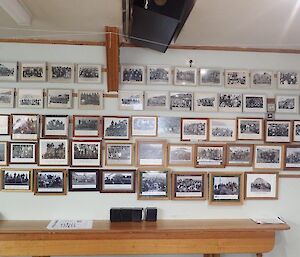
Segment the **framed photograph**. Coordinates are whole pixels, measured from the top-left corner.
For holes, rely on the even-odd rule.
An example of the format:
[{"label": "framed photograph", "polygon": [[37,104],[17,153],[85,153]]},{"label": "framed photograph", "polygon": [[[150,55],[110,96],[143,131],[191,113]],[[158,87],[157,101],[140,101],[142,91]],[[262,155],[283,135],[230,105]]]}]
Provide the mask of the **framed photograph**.
[{"label": "framed photograph", "polygon": [[13,88],[1,88],[0,91],[0,108],[13,108],[14,106],[14,101],[15,89]]},{"label": "framed photograph", "polygon": [[67,181],[66,170],[64,169],[35,169],[34,172],[34,193],[35,195],[42,194],[55,194],[53,195],[60,194],[65,195],[67,192]]},{"label": "framed photograph", "polygon": [[72,140],[71,143],[71,165],[75,167],[75,166],[82,167],[101,167],[101,156],[102,158],[101,149],[101,141],[99,140],[90,141],[86,140]]},{"label": "framed photograph", "polygon": [[254,113],[265,113],[267,109],[266,106],[266,95],[258,94],[243,94],[243,112]]},{"label": "framed photograph", "polygon": [[166,141],[162,140],[137,140],[136,143],[136,162],[137,166],[159,166],[164,167],[166,163],[166,154],[167,146]]},{"label": "framed photograph", "polygon": [[218,98],[218,110],[221,112],[242,112],[243,102],[243,96],[242,94],[224,93],[220,93]]},{"label": "framed photograph", "polygon": [[300,142],[300,120],[294,120],[293,123],[293,141],[296,142]]},{"label": "framed photograph", "polygon": [[10,146],[9,150],[10,156],[10,164],[36,164],[37,162],[37,158],[36,160],[37,154],[37,143],[33,142],[10,142]]},{"label": "framed photograph", "polygon": [[141,200],[164,200],[162,199],[168,200],[170,197],[170,189],[171,191],[170,182],[170,174],[169,170],[165,169],[145,169],[141,170],[142,169],[138,170],[138,183],[137,181],[138,189],[138,199]]},{"label": "framed photograph", "polygon": [[134,193],[135,191],[135,184],[136,170],[130,170],[124,169],[116,170],[104,169],[106,170],[101,170],[101,185],[100,192],[103,193]]},{"label": "framed photograph", "polygon": [[261,89],[271,88],[274,82],[274,75],[272,71],[260,70],[254,70],[256,71],[251,71],[251,86],[252,88]]},{"label": "framed photograph", "polygon": [[278,188],[279,176],[278,172],[246,172],[245,175],[245,199],[248,200],[277,200],[278,198]]},{"label": "framed photograph", "polygon": [[8,164],[8,142],[0,142],[0,166],[7,166]]},{"label": "framed photograph", "polygon": [[77,82],[80,83],[97,83],[95,84],[101,83],[102,79],[102,66],[98,64],[78,64],[77,67]]},{"label": "framed photograph", "polygon": [[170,110],[175,111],[193,111],[193,93],[191,92],[170,92]]},{"label": "framed photograph", "polygon": [[207,174],[202,172],[173,172],[172,175],[172,199],[175,200],[205,200],[206,198],[206,189],[207,183],[206,184],[207,177],[206,179]]},{"label": "framed photograph", "polygon": [[221,144],[217,145],[208,145],[204,144],[202,145],[196,145],[195,148],[195,161],[194,166],[197,168],[224,168],[225,166],[226,150],[226,145]]},{"label": "framed photograph", "polygon": [[135,111],[144,109],[144,95],[143,91],[119,91],[118,93],[119,105],[119,109],[122,110],[133,110]]},{"label": "framed photograph", "polygon": [[145,136],[153,137],[157,136],[157,117],[155,116],[133,116],[131,117],[132,131],[132,136]]},{"label": "framed photograph", "polygon": [[40,139],[39,142],[39,165],[42,166],[68,166],[69,164],[69,144],[67,139]]},{"label": "framed photograph", "polygon": [[145,110],[150,110],[165,111],[169,110],[170,105],[169,102],[169,92],[167,91],[145,91]]},{"label": "framed photograph", "polygon": [[281,145],[272,144],[268,145],[255,145],[254,148],[254,166],[253,164],[254,169],[267,170],[265,169],[281,170],[283,166],[283,146]]},{"label": "framed photograph", "polygon": [[197,112],[216,112],[218,109],[218,94],[216,93],[209,93],[195,92],[194,95],[194,111]]},{"label": "framed photograph", "polygon": [[244,173],[222,172],[213,172],[209,174],[209,204],[219,204],[238,205],[243,203],[244,193]]},{"label": "framed photograph", "polygon": [[37,140],[39,135],[39,115],[37,114],[12,114],[12,121],[11,138],[14,140]]},{"label": "framed photograph", "polygon": [[99,175],[100,171],[97,169],[69,169],[68,171],[69,187],[69,191],[99,191]]},{"label": "framed photograph", "polygon": [[32,169],[6,168],[5,169],[1,169],[2,175],[2,190],[9,191],[32,191],[33,179],[32,173]]},{"label": "framed photograph", "polygon": [[227,147],[227,151],[226,166],[252,166],[253,162],[253,145],[251,144],[228,144]]},{"label": "framed photograph", "polygon": [[194,162],[194,145],[188,144],[168,144],[168,166],[193,166]]},{"label": "framed photograph", "polygon": [[212,141],[219,141],[223,142],[236,141],[236,127],[237,129],[236,123],[236,119],[209,119],[209,140]]},{"label": "framed photograph", "polygon": [[285,145],[284,150],[284,169],[287,170],[299,170],[300,168],[300,145],[298,144],[294,144],[296,145]]},{"label": "framed photograph", "polygon": [[10,115],[0,114],[0,135],[6,136],[4,135],[10,135]]},{"label": "framed photograph", "polygon": [[181,118],[181,141],[206,141],[208,138],[208,119],[206,118]]},{"label": "framed photograph", "polygon": [[105,165],[108,166],[133,166],[134,156],[134,145],[131,143],[106,143],[105,146]]},{"label": "framed photograph", "polygon": [[23,82],[45,82],[46,80],[46,64],[44,63],[21,63],[19,68],[20,70],[20,81]]},{"label": "framed photograph", "polygon": [[47,92],[47,108],[55,108],[68,109],[72,108],[72,100],[73,94],[72,89],[48,89]]},{"label": "framed photograph", "polygon": [[103,109],[103,91],[99,90],[78,90],[78,109],[89,110],[99,110]]},{"label": "framed photograph", "polygon": [[299,112],[299,95],[278,95],[275,97],[276,105],[276,112],[279,113],[285,113],[298,114]]},{"label": "framed photograph", "polygon": [[174,72],[174,83],[175,85],[192,86],[196,86],[197,84],[197,68],[191,67],[175,67]]},{"label": "framed photograph", "polygon": [[237,118],[237,136],[238,140],[264,140],[264,119],[260,118]]},{"label": "framed photograph", "polygon": [[42,133],[43,137],[48,138],[68,138],[69,130],[69,116],[67,115],[44,115],[43,118],[43,122]]},{"label": "framed photograph", "polygon": [[[158,137],[169,138],[180,138],[181,124],[181,118],[179,117],[169,117],[159,116],[158,119]],[[299,128],[299,134],[300,132],[300,126]]]},{"label": "framed photograph", "polygon": [[249,86],[249,71],[247,70],[225,70],[225,87],[230,88],[235,88],[239,89],[248,88]]},{"label": "framed photograph", "polygon": [[129,140],[130,136],[130,117],[114,116],[103,116],[103,138],[109,140],[113,139],[122,140]]},{"label": "framed photograph", "polygon": [[200,71],[200,83],[198,83],[202,86],[222,86],[224,83],[224,79],[223,75],[224,71],[223,69],[215,68],[201,68]]},{"label": "framed photograph", "polygon": [[11,82],[16,82],[17,80],[17,62],[0,62],[0,81]]},{"label": "framed photograph", "polygon": [[170,66],[162,65],[148,65],[147,68],[147,84],[153,84],[162,85],[166,85],[171,84],[171,79],[172,73],[171,68]]},{"label": "framed photograph", "polygon": [[121,83],[126,84],[145,84],[145,67],[141,65],[121,65]]},{"label": "framed photograph", "polygon": [[96,116],[78,115],[73,115],[73,137],[100,137],[100,123],[100,116]]},{"label": "framed photograph", "polygon": [[69,83],[74,82],[74,65],[72,64],[49,64],[48,67],[48,81],[51,82],[56,82]]},{"label": "framed photograph", "polygon": [[278,121],[280,120],[272,121],[267,120],[266,123],[266,134],[265,141],[268,142],[291,142],[292,136],[292,122],[287,120],[283,121],[284,120]]},{"label": "framed photograph", "polygon": [[42,109],[43,107],[43,102],[44,98],[43,89],[34,89],[21,88],[17,89],[17,94],[16,107],[19,108],[27,108]]},{"label": "framed photograph", "polygon": [[278,87],[280,89],[299,89],[299,72],[295,71],[280,71],[277,73]]}]

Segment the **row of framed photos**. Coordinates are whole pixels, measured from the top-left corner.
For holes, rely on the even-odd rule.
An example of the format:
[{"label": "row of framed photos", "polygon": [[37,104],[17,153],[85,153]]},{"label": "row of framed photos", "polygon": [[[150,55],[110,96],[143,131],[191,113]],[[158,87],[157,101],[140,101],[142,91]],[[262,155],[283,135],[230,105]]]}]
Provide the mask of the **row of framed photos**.
[{"label": "row of framed photos", "polygon": [[[14,82],[18,81],[23,82],[41,82],[68,83],[74,83],[74,78],[76,73],[76,83],[95,83],[99,84],[102,80],[102,65],[98,64],[69,64],[63,63],[27,62],[6,62],[0,61],[0,81],[10,82]],[[46,75],[48,70],[48,76]]]},{"label": "row of framed photos", "polygon": [[[223,168],[226,166],[237,166],[252,167],[256,170],[264,170],[268,169],[277,170],[299,170],[300,166],[300,144],[290,144],[186,144],[168,143],[164,140],[137,140],[136,143],[108,142],[105,145],[105,166],[132,166],[143,167],[154,166],[158,167],[179,166],[201,168]],[[102,144],[101,140],[77,140],[57,139],[40,139],[39,142],[0,142],[0,165],[5,166],[9,164],[34,164],[38,163],[39,166],[62,166],[83,167],[101,167],[103,159]]]},{"label": "row of framed photos", "polygon": [[[145,84],[145,83],[149,84],[168,85],[174,83],[175,85],[190,86],[194,86],[198,85],[205,86],[223,86],[230,88],[236,88],[240,89],[252,87],[255,88],[264,88],[262,89],[270,88],[275,84],[275,80],[277,76],[277,85],[279,89],[299,89],[300,71],[290,70],[280,71],[276,72],[268,70],[251,70],[253,71],[238,69],[207,68],[185,67],[175,67],[173,71],[172,66],[162,65],[147,65],[147,77],[146,74],[146,68],[142,65],[121,65],[121,82],[124,84]],[[174,73],[174,79],[172,79],[172,73]]]},{"label": "row of framed photos", "polygon": [[68,109],[73,108],[73,96],[77,96],[78,105],[78,109],[89,110],[99,110],[103,109],[103,91],[99,90],[78,90],[77,94],[74,94],[72,89],[48,89],[44,91],[44,89],[22,88],[0,88],[0,108],[14,108],[14,107],[22,109],[40,109],[44,108],[55,109]]},{"label": "row of framed photos", "polygon": [[[145,110],[168,111],[184,111],[207,112],[234,112],[257,113],[267,113],[267,97],[265,94],[251,93],[244,94],[238,93],[230,93],[226,92],[222,93],[188,92],[149,91],[119,91],[118,95],[119,109],[121,110],[140,111]],[[271,110],[279,113],[284,113],[299,114],[299,95],[275,95],[275,110]]]},{"label": "row of framed photos", "polygon": [[111,170],[87,169],[71,169],[67,170],[63,169],[1,169],[1,176],[2,180],[1,187],[3,191],[34,191],[36,195],[45,194],[67,194],[67,179],[68,181],[68,191],[99,191],[102,193],[134,193],[137,191],[138,199],[143,200],[166,200],[170,199],[177,200],[203,200],[208,199],[211,204],[220,204],[224,203],[235,204],[241,204],[244,199],[250,200],[269,199],[271,200],[278,199],[278,181],[279,177],[278,172],[212,172],[208,173],[204,172],[171,172],[167,169]]}]

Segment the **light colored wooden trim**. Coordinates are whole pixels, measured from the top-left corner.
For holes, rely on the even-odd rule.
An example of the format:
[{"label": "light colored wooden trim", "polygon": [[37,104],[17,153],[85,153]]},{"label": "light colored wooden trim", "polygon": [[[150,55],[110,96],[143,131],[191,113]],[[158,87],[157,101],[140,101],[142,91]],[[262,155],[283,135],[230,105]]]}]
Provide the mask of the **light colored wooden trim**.
[{"label": "light colored wooden trim", "polygon": [[300,178],[300,174],[279,174],[279,178]]}]

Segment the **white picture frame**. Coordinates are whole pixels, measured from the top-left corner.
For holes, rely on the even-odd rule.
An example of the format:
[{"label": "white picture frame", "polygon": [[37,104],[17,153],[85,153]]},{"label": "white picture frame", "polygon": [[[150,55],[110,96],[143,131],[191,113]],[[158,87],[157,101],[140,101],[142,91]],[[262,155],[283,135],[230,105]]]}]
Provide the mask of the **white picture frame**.
[{"label": "white picture frame", "polygon": [[236,119],[209,119],[209,139],[210,141],[219,142],[232,142],[236,141],[236,137],[237,125]]},{"label": "white picture frame", "polygon": [[20,74],[19,79],[21,82],[45,82],[46,80],[46,63],[30,63],[21,62],[19,67],[20,71],[19,70]]},{"label": "white picture frame", "polygon": [[299,95],[276,95],[275,97],[276,113],[289,113],[298,114],[299,112]]},{"label": "white picture frame", "polygon": [[223,112],[242,112],[243,106],[243,95],[239,93],[219,93],[218,96],[218,111]]},{"label": "white picture frame", "polygon": [[141,65],[131,65],[127,64],[125,65],[121,65],[121,83],[124,84],[145,84],[145,77],[146,75],[145,70],[145,66]]},{"label": "white picture frame", "polygon": [[300,72],[296,71],[288,70],[290,71],[278,71],[277,76],[277,83],[278,89],[293,89],[291,90],[299,89],[299,85],[300,85],[299,81],[300,77]]},{"label": "white picture frame", "polygon": [[100,64],[77,64],[76,80],[78,82],[76,83],[99,84],[102,82],[102,65]]},{"label": "white picture frame", "polygon": [[132,116],[131,119],[131,126],[132,124],[131,135],[134,136],[138,137],[140,136],[149,137],[153,137],[157,136],[157,116]]},{"label": "white picture frame", "polygon": [[15,97],[15,89],[13,88],[1,88],[0,91],[0,108],[12,108],[14,107]]},{"label": "white picture frame", "polygon": [[0,61],[0,82],[16,82],[17,80],[17,62],[4,62]]},{"label": "white picture frame", "polygon": [[73,90],[71,89],[64,89],[60,88],[62,89],[48,89],[47,92],[47,108],[60,109],[70,109],[72,108],[73,96]]},{"label": "white picture frame", "polygon": [[267,102],[266,97],[266,95],[262,94],[243,94],[243,112],[252,113],[265,113],[267,108],[266,107]]},{"label": "white picture frame", "polygon": [[199,85],[202,86],[223,86],[224,84],[224,69],[218,68],[200,68],[199,71]]},{"label": "white picture frame", "polygon": [[170,92],[170,110],[173,111],[193,111],[193,92]]},{"label": "white picture frame", "polygon": [[77,96],[78,104],[78,109],[85,110],[102,110],[104,105],[103,92],[102,90],[78,90]]},{"label": "white picture frame", "polygon": [[164,65],[147,65],[147,84],[160,85],[167,85],[171,84],[172,75],[172,71],[170,66]]},{"label": "white picture frame", "polygon": [[174,72],[174,83],[175,85],[186,86],[196,86],[197,84],[197,68],[191,67],[175,67]]},{"label": "white picture frame", "polygon": [[122,110],[127,110],[140,111],[144,110],[144,92],[142,91],[119,91],[118,94],[119,109]]},{"label": "white picture frame", "polygon": [[18,91],[17,92],[16,107],[19,108],[25,109],[29,108],[36,109],[42,109],[44,106],[44,90],[42,89],[24,88],[20,88],[16,90]]},{"label": "white picture frame", "polygon": [[251,88],[260,89],[265,89],[273,87],[274,81],[274,74],[272,71],[264,70],[253,70],[250,75],[251,83]]},{"label": "white picture frame", "polygon": [[48,80],[49,82],[60,83],[73,83],[74,81],[74,64],[58,63],[51,63],[49,64],[48,65]]},{"label": "white picture frame", "polygon": [[244,89],[249,87],[249,71],[247,70],[232,69],[228,69],[226,70],[225,71],[225,87],[228,88]]},{"label": "white picture frame", "polygon": [[145,110],[151,110],[164,111],[168,111],[170,107],[169,100],[169,92],[167,91],[145,91],[144,94],[144,100]]},{"label": "white picture frame", "polygon": [[210,93],[194,92],[194,111],[197,112],[217,112],[218,108],[218,94],[216,93]]}]

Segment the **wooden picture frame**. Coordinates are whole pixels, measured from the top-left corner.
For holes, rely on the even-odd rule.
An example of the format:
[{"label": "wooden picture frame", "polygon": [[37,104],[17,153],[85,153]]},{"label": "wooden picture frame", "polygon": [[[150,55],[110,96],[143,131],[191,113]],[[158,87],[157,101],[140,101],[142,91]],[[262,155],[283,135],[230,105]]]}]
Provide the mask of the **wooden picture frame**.
[{"label": "wooden picture frame", "polygon": [[263,118],[256,118],[242,117],[238,117],[237,120],[237,139],[240,140],[251,140],[260,141],[264,140],[265,136],[265,132],[264,127],[265,123]]},{"label": "wooden picture frame", "polygon": [[199,85],[204,86],[223,86],[224,84],[224,70],[220,68],[200,68],[199,71],[200,76],[199,77]]},{"label": "wooden picture frame", "polygon": [[243,95],[240,93],[231,93],[226,92],[222,93],[219,93],[218,96],[218,111],[221,112],[236,112],[240,113],[242,112],[243,104]]},{"label": "wooden picture frame", "polygon": [[49,82],[60,83],[73,83],[74,81],[74,72],[75,68],[74,64],[56,63],[50,63],[52,64],[48,64],[48,80]]},{"label": "wooden picture frame", "polygon": [[0,114],[0,136],[6,136],[10,135],[10,131],[11,127],[10,129],[11,116],[6,114]]},{"label": "wooden picture frame", "polygon": [[274,83],[274,74],[272,71],[262,70],[253,70],[250,75],[251,83],[251,88],[262,89],[267,89],[272,87]]},{"label": "wooden picture frame", "polygon": [[275,97],[276,113],[299,114],[299,95],[276,95]]},{"label": "wooden picture frame", "polygon": [[100,84],[102,81],[102,65],[100,64],[77,64],[77,68],[76,79],[77,83],[90,83]]},{"label": "wooden picture frame", "polygon": [[42,136],[45,138],[68,138],[69,132],[69,116],[67,115],[43,115],[42,118]]},{"label": "wooden picture frame", "polygon": [[294,120],[293,123],[293,136],[292,138],[293,142],[300,142],[300,120]]},{"label": "wooden picture frame", "polygon": [[68,172],[68,179],[69,185],[68,190],[71,191],[75,192],[94,191],[99,191],[99,184],[100,170],[98,169],[69,169]]},{"label": "wooden picture frame", "polygon": [[74,167],[101,167],[102,162],[102,144],[101,140],[73,140],[70,142],[71,156],[71,166]]},{"label": "wooden picture frame", "polygon": [[170,107],[169,98],[169,92],[167,91],[145,91],[144,94],[144,104],[145,110],[156,111],[168,111]]},{"label": "wooden picture frame", "polygon": [[37,158],[38,144],[35,142],[10,142],[9,145],[9,163],[12,164],[36,164],[37,162]]},{"label": "wooden picture frame", "polygon": [[209,119],[207,118],[181,118],[181,141],[207,141],[208,137],[208,127]]},{"label": "wooden picture frame", "polygon": [[21,62],[19,68],[20,75],[19,77],[19,81],[22,82],[45,82],[46,80],[46,63],[29,63]]},{"label": "wooden picture frame", "polygon": [[266,106],[267,106],[267,102],[266,95],[262,94],[243,94],[243,112],[252,113],[265,113],[267,109]]},{"label": "wooden picture frame", "polygon": [[173,111],[193,111],[193,92],[171,92],[169,93],[170,97],[170,110]]},{"label": "wooden picture frame", "polygon": [[186,86],[196,86],[197,84],[197,77],[198,73],[197,72],[197,68],[193,67],[175,67],[174,72],[174,83],[175,85]]},{"label": "wooden picture frame", "polygon": [[1,190],[4,191],[26,192],[31,192],[33,189],[33,170],[31,169],[19,168],[2,168],[1,171],[1,181],[2,179]]},{"label": "wooden picture frame", "polygon": [[39,129],[40,121],[40,116],[37,114],[12,114],[11,117],[11,139],[14,140],[37,140],[39,136],[39,132],[40,128]]},{"label": "wooden picture frame", "polygon": [[295,89],[299,89],[299,81],[300,75],[299,71],[288,70],[286,71],[278,71],[277,76],[277,84],[279,89],[290,89],[294,90]]},{"label": "wooden picture frame", "polygon": [[73,104],[73,90],[71,89],[58,88],[54,89],[50,88],[52,89],[47,89],[47,108],[56,109],[71,109]]},{"label": "wooden picture frame", "polygon": [[249,71],[247,70],[243,70],[232,69],[228,70],[225,70],[225,87],[229,88],[233,88],[240,89],[248,88],[250,83],[249,82]]},{"label": "wooden picture frame", "polygon": [[17,80],[17,62],[2,62],[1,60],[0,65],[0,82],[16,82]]},{"label": "wooden picture frame", "polygon": [[68,166],[69,164],[69,144],[68,139],[57,139],[51,138],[53,139],[40,139],[39,142],[39,166]]},{"label": "wooden picture frame", "polygon": [[211,93],[195,92],[194,93],[194,111],[197,112],[217,112],[218,110],[218,99],[219,101],[218,95],[217,93],[209,92]]},{"label": "wooden picture frame", "polygon": [[299,170],[300,168],[300,144],[286,144],[288,145],[284,145],[284,170]]},{"label": "wooden picture frame", "polygon": [[4,141],[3,141],[1,142],[0,143],[0,166],[7,166],[8,164],[8,142]]},{"label": "wooden picture frame", "polygon": [[131,130],[130,132],[131,126],[131,120],[129,116],[103,116],[103,127],[102,125],[103,131],[103,139],[112,140],[129,140],[130,138]]},{"label": "wooden picture frame", "polygon": [[100,137],[101,133],[101,123],[100,116],[82,115],[73,115],[73,137],[92,137],[90,138]]},{"label": "wooden picture frame", "polygon": [[141,136],[146,137],[156,137],[157,135],[157,116],[132,116],[131,119],[131,124],[132,126],[131,131],[131,135],[137,137]]},{"label": "wooden picture frame", "polygon": [[108,166],[133,166],[134,164],[134,145],[133,143],[113,142],[115,143],[107,142],[106,141],[105,148],[105,165]]},{"label": "wooden picture frame", "polygon": [[168,166],[185,166],[183,167],[189,166],[193,166],[194,164],[194,145],[190,144],[173,144],[169,143],[168,146]]},{"label": "wooden picture frame", "polygon": [[164,65],[147,65],[147,84],[160,85],[167,85],[171,84],[172,78],[172,71],[170,66]]},{"label": "wooden picture frame", "polygon": [[141,65],[133,65],[127,64],[125,65],[121,65],[121,83],[124,84],[145,84],[145,74],[146,76],[145,70],[145,66]]},{"label": "wooden picture frame", "polygon": [[227,148],[226,153],[227,153],[226,160],[226,166],[238,166],[251,167],[253,163],[253,145],[251,144],[227,144]]},{"label": "wooden picture frame", "polygon": [[21,109],[42,109],[44,106],[44,91],[43,89],[25,88],[18,88],[16,92],[17,92],[16,103],[16,107]]},{"label": "wooden picture frame", "polygon": [[78,90],[77,96],[78,102],[78,109],[85,110],[102,110],[103,108],[104,103],[103,96],[103,91],[101,90]]},{"label": "wooden picture frame", "polygon": [[140,111],[144,110],[144,92],[142,91],[119,91],[118,94],[118,98],[119,110],[125,110]]},{"label": "wooden picture frame", "polygon": [[209,139],[210,141],[221,142],[232,142],[236,141],[237,137],[236,138],[237,132],[237,125],[236,119],[209,119]]},{"label": "wooden picture frame", "polygon": [[13,88],[0,88],[0,108],[14,108],[15,96],[15,89]]},{"label": "wooden picture frame", "polygon": [[180,139],[181,127],[181,118],[179,117],[171,117],[159,116],[158,119],[158,137],[165,138],[176,138]]},{"label": "wooden picture frame", "polygon": [[195,145],[195,158],[194,167],[199,168],[224,168],[226,163],[226,145],[224,144],[198,144],[200,145]]},{"label": "wooden picture frame", "polygon": [[266,120],[265,127],[266,129],[265,142],[271,143],[269,142],[276,143],[287,143],[291,142],[292,138],[292,121],[288,120],[277,120],[269,121],[271,120]]},{"label": "wooden picture frame", "polygon": [[266,144],[264,145],[254,145],[254,157],[253,168],[257,170],[282,170],[283,166],[283,146],[278,144]]}]

